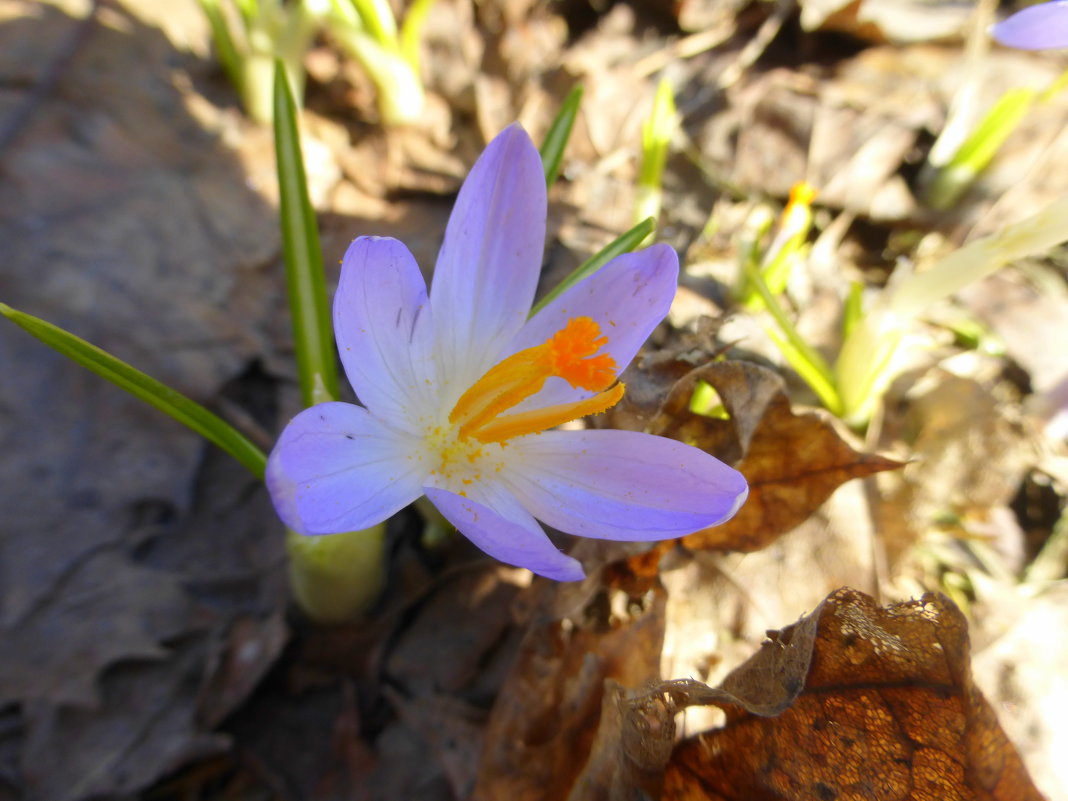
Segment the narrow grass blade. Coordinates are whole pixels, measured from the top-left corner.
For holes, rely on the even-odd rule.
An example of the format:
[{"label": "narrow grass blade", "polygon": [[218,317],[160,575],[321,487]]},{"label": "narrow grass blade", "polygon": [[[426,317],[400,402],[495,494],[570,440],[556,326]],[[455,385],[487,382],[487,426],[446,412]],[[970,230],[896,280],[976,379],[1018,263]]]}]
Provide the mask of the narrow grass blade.
[{"label": "narrow grass blade", "polygon": [[851,427],[860,428],[868,423],[881,397],[895,376],[898,358],[909,320],[877,306],[861,317],[852,327],[839,352],[835,368],[836,384],[842,407],[841,417]]},{"label": "narrow grass blade", "polygon": [[887,308],[900,316],[910,317],[918,314],[935,302],[951,295],[1009,263],[1025,257],[1044,253],[1051,248],[1068,240],[1068,197],[1061,197],[1037,213],[982,238],[973,240],[942,259],[928,269],[911,275],[884,291]]},{"label": "narrow grass blade", "polygon": [[168,415],[226,451],[259,478],[263,478],[266,462],[266,455],[241,433],[206,408],[92,344],[48,322],[0,303],[0,313],[33,336],[65,356]]},{"label": "narrow grass blade", "polygon": [[316,218],[309,199],[301,152],[296,105],[281,62],[276,62],[274,88],[274,125],[280,200],[280,212],[289,299],[298,372],[304,406],[338,398],[338,384],[330,313],[326,295],[323,262]]},{"label": "narrow grass blade", "polygon": [[424,25],[429,12],[436,0],[414,0],[410,6],[403,20],[399,36],[400,49],[403,56],[418,76],[420,68],[420,56],[419,51]]},{"label": "narrow grass blade", "polygon": [[988,165],[1035,103],[1039,95],[1038,91],[1030,88],[1015,88],[1007,91],[994,105],[945,166],[939,169],[925,194],[928,204],[937,210],[947,210],[952,208],[977,177]]},{"label": "narrow grass blade", "polygon": [[677,114],[671,83],[662,79],[658,84],[651,113],[642,126],[642,156],[638,180],[638,185],[659,188],[670,142],[678,123]]},{"label": "narrow grass blade", "polygon": [[398,45],[396,23],[388,0],[352,0],[352,4],[358,12],[362,25],[380,45],[392,49]]},{"label": "narrow grass blade", "polygon": [[423,112],[425,96],[422,84],[415,70],[398,49],[385,47],[363,29],[346,23],[339,18],[333,18],[329,25],[330,32],[342,48],[358,61],[375,85],[379,110],[383,123],[388,126],[409,124],[418,120]]},{"label": "narrow grass blade", "polygon": [[634,219],[640,220],[649,217],[657,219],[660,213],[662,200],[662,179],[671,140],[678,125],[678,118],[671,84],[663,78],[658,85],[651,113],[642,126],[642,152],[636,191]]},{"label": "narrow grass blade", "polygon": [[533,306],[530,316],[534,315],[565,291],[580,281],[594,273],[618,255],[632,251],[644,240],[655,231],[655,222],[651,218],[642,221],[603,248],[582,264],[544,297]]},{"label": "narrow grass blade", "polygon": [[1038,98],[1038,91],[1027,88],[1014,88],[1004,93],[989,111],[952,159],[949,166],[966,165],[978,172],[986,167]]},{"label": "narrow grass blade", "polygon": [[863,291],[864,285],[858,281],[852,281],[844,303],[842,319],[842,335],[843,341],[847,338],[862,318],[864,313],[863,306]]},{"label": "narrow grass blade", "polygon": [[229,79],[239,94],[243,94],[242,59],[230,30],[228,23],[217,0],[199,0],[199,4],[209,23],[211,29],[218,58]]},{"label": "narrow grass blade", "polygon": [[768,325],[766,332],[788,363],[794,370],[816,394],[827,409],[836,416],[841,417],[843,413],[843,407],[837,390],[834,384],[811,360],[808,354],[802,349],[796,346],[796,340],[782,334]]},{"label": "narrow grass blade", "polygon": [[552,186],[558,176],[562,163],[564,153],[575,123],[583,94],[583,87],[577,84],[568,94],[548,130],[540,150],[547,186]]},{"label": "narrow grass blade", "polygon": [[769,330],[769,335],[794,369],[816,393],[829,411],[840,417],[842,413],[842,404],[833,372],[822,356],[803,339],[786,315],[778,301],[768,288],[761,274],[750,266],[746,275],[750,284],[759,294],[765,307],[772,316],[780,329],[781,335]]},{"label": "narrow grass blade", "polygon": [[246,27],[251,27],[256,19],[264,14],[269,9],[264,9],[258,0],[233,0],[234,5],[238,10]]}]

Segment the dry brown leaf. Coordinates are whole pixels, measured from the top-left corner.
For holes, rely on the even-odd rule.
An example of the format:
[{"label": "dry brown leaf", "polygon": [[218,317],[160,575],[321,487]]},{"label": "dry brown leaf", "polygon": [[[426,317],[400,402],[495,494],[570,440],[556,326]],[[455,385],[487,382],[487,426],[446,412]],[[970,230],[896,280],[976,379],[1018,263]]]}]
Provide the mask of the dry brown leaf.
[{"label": "dry brown leaf", "polygon": [[[682,538],[687,548],[744,551],[759,550],[804,521],[845,481],[902,466],[897,461],[855,451],[827,419],[815,413],[793,414],[780,377],[768,369],[745,362],[717,362],[691,369],[683,359],[668,359],[628,378],[628,396],[615,418],[616,424],[643,426],[652,433],[691,443],[734,465],[750,482],[750,497],[734,519],[725,524]],[[704,380],[714,387],[729,415],[729,420],[714,419],[690,412],[689,403],[698,381]],[[652,412],[656,400],[662,398],[666,396]]]},{"label": "dry brown leaf", "polygon": [[659,797],[664,768],[671,754],[675,734],[674,705],[670,697],[660,693],[633,693],[612,680],[607,680],[605,685],[600,724],[585,768],[576,781],[568,797],[569,801],[642,801]]},{"label": "dry brown leaf", "polygon": [[239,616],[226,634],[225,644],[213,653],[206,683],[201,687],[197,702],[197,721],[206,729],[215,728],[249,696],[278,657],[289,640],[289,630],[285,623],[283,610],[277,610],[271,616],[261,619],[250,616]]},{"label": "dry brown leaf", "polygon": [[411,731],[416,732],[428,748],[430,755],[448,779],[454,798],[461,799],[468,798],[474,784],[479,752],[481,746],[484,717],[481,711],[450,695],[435,695],[406,699],[390,691],[389,697],[401,720]]},{"label": "dry brown leaf", "polygon": [[958,376],[944,369],[935,369],[907,389],[905,413],[888,422],[882,433],[883,442],[903,441],[912,461],[900,474],[881,477],[879,500],[873,511],[891,565],[906,557],[911,547],[928,535],[934,525],[957,519],[962,531],[985,531],[993,546],[1012,564],[1022,565],[1022,540],[1013,516],[1002,517],[1003,523],[997,524],[999,510],[1011,502],[1034,459],[1035,445],[1028,440],[1017,410],[1003,399],[1002,388],[988,386],[979,378]]},{"label": "dry brown leaf", "polygon": [[[512,620],[510,609],[520,588],[509,567],[462,572],[441,583],[405,615],[411,619],[395,635],[384,664],[390,683],[417,698],[431,698],[446,693],[457,694],[485,689],[480,687],[494,667],[497,652],[507,640]],[[428,655],[433,655],[433,661],[428,664]]]},{"label": "dry brown leaf", "polygon": [[472,797],[475,801],[565,799],[588,761],[597,728],[606,680],[613,679],[626,686],[637,687],[657,679],[664,628],[665,593],[659,586],[639,598],[618,589],[599,587],[587,598],[594,579],[579,585],[546,585],[547,593],[524,639],[516,663],[500,691],[487,728],[477,783]]},{"label": "dry brown leaf", "polygon": [[[830,801],[834,799],[957,799],[961,801],[1041,800],[1018,755],[1001,730],[992,710],[971,681],[967,626],[962,614],[944,595],[926,595],[919,600],[880,609],[873,599],[855,590],[841,588],[796,624],[770,634],[762,649],[715,688],[690,680],[657,683],[635,692],[607,680],[600,722],[586,765],[565,797],[562,785],[533,790],[520,798],[567,798],[573,801],[661,798],[665,801]],[[685,740],[674,748],[674,714],[684,707],[710,704],[723,708],[728,716],[723,728]]]},{"label": "dry brown leaf", "polygon": [[71,570],[62,589],[15,624],[0,628],[5,656],[0,661],[0,703],[40,701],[50,704],[97,708],[102,700],[98,688],[99,673],[106,667],[124,659],[163,661],[168,654],[158,641],[176,636],[188,630],[192,604],[182,591],[176,577],[139,566],[108,550],[81,560]]},{"label": "dry brown leaf", "polygon": [[172,771],[190,760],[225,751],[229,741],[225,735],[200,731],[195,722],[196,709],[190,699],[203,675],[203,665],[208,656],[203,640],[191,637],[173,648],[169,660],[146,663],[126,662],[108,670],[98,682],[102,700],[99,709],[63,707],[36,701],[24,705],[26,736],[19,765],[24,801],[79,801],[86,798],[130,797],[163,773]]},{"label": "dry brown leaf", "polygon": [[[284,602],[283,540],[256,482],[236,463],[234,482],[211,473],[222,457],[192,433],[28,337],[12,325],[0,329],[0,362],[11,379],[0,385],[0,435],[7,458],[0,460],[0,704],[10,709],[4,743],[16,743],[17,771],[0,766],[0,794],[54,801],[133,795],[183,762],[226,747],[225,738],[205,733],[197,716],[220,720],[242,701],[275,654],[245,652],[243,676],[198,710],[198,689],[208,681],[235,614],[260,620]],[[25,126],[3,151],[4,180],[0,182],[0,238],[4,243],[4,300],[80,334],[200,401],[210,402],[264,350],[263,331],[275,315],[276,279],[263,266],[275,257],[279,244],[276,213],[252,187],[242,160],[250,154],[224,112],[191,88],[200,83],[199,63],[118,3],[103,4],[74,51],[66,38],[79,28],[84,3],[0,3],[0,76],[5,130],[26,109]],[[59,66],[55,90],[36,97],[37,81]]]},{"label": "dry brown leaf", "polygon": [[[70,329],[201,401],[212,397],[261,346],[255,329],[270,316],[270,284],[260,267],[278,248],[277,224],[270,208],[249,190],[235,154],[219,147],[215,136],[182,110],[186,96],[170,82],[176,52],[163,36],[130,20],[127,33],[99,24],[78,55],[81,65],[64,72],[64,93],[38,106],[28,127],[5,155],[5,179],[0,184],[0,228],[5,245],[5,301]],[[199,438],[34,342],[10,325],[0,331],[0,360],[14,378],[0,387],[0,403],[5,415],[5,450],[20,456],[0,463],[0,503],[8,523],[0,537],[0,626],[6,627],[62,596],[64,580],[101,549],[121,549],[132,518],[142,517],[138,504],[167,516],[188,509],[190,477],[204,448]],[[75,21],[46,4],[6,4],[0,49],[0,75],[6,81],[14,68],[9,59],[21,53],[34,72],[41,71]],[[71,653],[67,660],[88,670],[104,666]],[[127,607],[135,617],[142,602]]]},{"label": "dry brown leaf", "polygon": [[758,550],[806,520],[841,484],[849,480],[900,467],[901,463],[876,455],[859,453],[843,440],[828,421],[814,414],[794,415],[785,396],[780,394],[769,406],[749,445],[747,454],[736,466],[750,483],[749,499],[736,516],[725,524],[682,538],[687,548],[745,551]]},{"label": "dry brown leaf", "polygon": [[[831,801],[835,799],[958,799],[962,801],[1041,800],[1017,753],[1000,728],[993,711],[972,682],[966,620],[945,596],[929,594],[919,600],[880,609],[871,597],[845,588],[831,595],[812,614],[780,632],[772,632],[760,652],[730,675],[718,691],[679,687],[681,703],[716,703],[727,712],[725,727],[685,740],[675,749],[665,775],[663,800]],[[768,717],[783,703],[790,706],[776,717]],[[672,684],[657,689],[671,692]]]},{"label": "dry brown leaf", "polygon": [[823,29],[847,32],[856,37],[878,42],[886,41],[903,42],[929,41],[961,36],[970,18],[970,8],[963,4],[930,2],[925,0],[815,0],[801,0],[801,25],[807,30]]}]

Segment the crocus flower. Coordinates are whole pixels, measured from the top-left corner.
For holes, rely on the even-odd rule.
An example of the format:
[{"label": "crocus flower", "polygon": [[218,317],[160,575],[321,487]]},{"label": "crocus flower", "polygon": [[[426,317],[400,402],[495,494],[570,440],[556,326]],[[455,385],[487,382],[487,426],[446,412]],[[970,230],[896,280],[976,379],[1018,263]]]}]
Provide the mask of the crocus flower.
[{"label": "crocus flower", "polygon": [[383,520],[424,494],[460,532],[490,556],[559,581],[583,578],[582,566],[553,545],[535,518],[566,533],[614,540],[643,541],[681,536],[724,521],[733,515],[748,494],[744,477],[705,452],[676,441],[636,432],[609,430],[551,430],[560,424],[606,410],[621,399],[625,387],[616,379],[669,308],[677,284],[678,259],[664,244],[619,257],[557,298],[528,321],[541,266],[547,205],[540,155],[522,128],[513,125],[492,140],[460,190],[437,261],[430,294],[409,249],[392,238],[359,237],[345,254],[334,304],[335,334],[345,371],[362,405],[330,401],[302,411],[285,428],[268,460],[267,483],[282,521],[300,534],[317,535],[364,529]]},{"label": "crocus flower", "polygon": [[1028,7],[1010,16],[990,29],[992,36],[1000,43],[1006,46],[1019,49],[1034,50],[1068,48],[1068,0],[1052,0],[1054,1]]}]

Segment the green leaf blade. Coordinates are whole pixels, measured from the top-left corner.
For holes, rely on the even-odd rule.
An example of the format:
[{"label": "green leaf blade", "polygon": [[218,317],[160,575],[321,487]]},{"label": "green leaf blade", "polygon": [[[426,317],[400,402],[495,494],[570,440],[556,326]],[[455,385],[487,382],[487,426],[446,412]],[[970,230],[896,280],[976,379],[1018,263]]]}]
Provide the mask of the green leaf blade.
[{"label": "green leaf blade", "polygon": [[831,413],[840,417],[843,408],[834,373],[818,351],[807,344],[789,320],[778,301],[768,288],[759,271],[751,265],[747,267],[747,280],[757,292],[765,307],[779,327],[781,336],[770,327],[766,329],[770,337],[796,372],[813,390]]},{"label": "green leaf blade", "polygon": [[242,57],[233,37],[228,23],[217,0],[199,0],[200,6],[208,21],[211,30],[219,61],[231,82],[239,94],[243,92]]},{"label": "green leaf blade", "polygon": [[266,454],[232,426],[201,405],[94,345],[46,321],[0,303],[0,313],[40,341],[94,373],[163,412],[226,451],[258,478],[263,478],[266,465]]},{"label": "green leaf blade", "polygon": [[322,253],[315,214],[310,202],[301,152],[296,105],[281,62],[276,62],[274,88],[274,124],[280,200],[280,213],[289,302],[302,399],[306,407],[339,396],[331,317],[326,293]]},{"label": "green leaf blade", "polygon": [[402,54],[418,76],[420,68],[420,57],[419,50],[423,31],[428,14],[436,0],[414,0],[409,8],[401,26],[399,37],[399,45]]},{"label": "green leaf blade", "polygon": [[634,250],[655,231],[655,221],[650,218],[642,221],[614,240],[584,262],[532,307],[530,314],[531,318],[565,291],[587,277],[593,274],[610,261],[620,255]]}]

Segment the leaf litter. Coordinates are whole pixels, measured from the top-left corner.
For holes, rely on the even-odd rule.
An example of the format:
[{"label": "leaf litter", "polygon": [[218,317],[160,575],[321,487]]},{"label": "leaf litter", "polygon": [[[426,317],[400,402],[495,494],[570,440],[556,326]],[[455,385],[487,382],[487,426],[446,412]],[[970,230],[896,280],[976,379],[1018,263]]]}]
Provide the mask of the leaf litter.
[{"label": "leaf litter", "polygon": [[[957,210],[938,218],[918,200],[915,172],[965,72],[959,10],[949,3],[919,26],[914,3],[800,3],[760,52],[741,53],[769,18],[764,4],[686,1],[669,10],[637,1],[596,13],[588,4],[439,0],[432,10],[425,59],[431,102],[425,126],[385,133],[377,127],[372,88],[354,67],[322,47],[309,54],[309,167],[329,265],[356,234],[395,234],[432,265],[452,195],[488,136],[517,117],[537,140],[573,82],[585,83],[587,96],[552,200],[543,290],[630,224],[639,134],[661,67],[673,78],[684,126],[667,171],[661,235],[681,250],[686,264],[718,263],[682,277],[689,306],[658,331],[626,378],[627,401],[595,424],[651,431],[698,445],[739,467],[752,483],[752,500],[731,524],[654,547],[586,541],[574,545],[591,576],[579,585],[551,585],[489,563],[463,541],[428,544],[412,511],[391,522],[390,591],[364,622],[314,629],[288,607],[282,536],[262,489],[190,435],[5,328],[0,331],[0,363],[17,379],[0,384],[0,628],[0,799],[177,798],[814,798],[1040,798],[994,711],[1049,799],[1068,793],[1068,779],[1052,755],[1065,736],[1051,699],[1062,697],[1063,560],[1029,573],[1019,512],[1022,482],[1043,487],[1063,505],[1063,447],[1027,418],[1030,399],[1054,390],[1065,369],[1054,332],[1067,316],[1062,261],[1003,271],[920,324],[932,348],[890,390],[883,417],[862,442],[820,411],[745,316],[723,317],[739,228],[754,202],[779,203],[796,180],[814,180],[829,256],[814,252],[794,293],[806,333],[833,350],[842,291],[851,277],[880,283],[896,255],[913,255],[904,226],[934,250],[991,229],[1063,193],[1064,102],[1055,98],[1028,121]],[[265,446],[296,407],[274,213],[270,138],[243,120],[209,55],[208,33],[193,4],[109,2],[1,158],[0,230],[7,245],[2,299],[65,325],[235,418]],[[90,4],[11,1],[0,6],[0,120],[23,102]],[[1010,84],[1044,86],[1061,69],[1056,59],[994,51],[980,88],[987,104]],[[982,355],[963,350],[945,321],[971,312],[987,327]],[[713,386],[727,414],[719,419],[689,411],[698,381]],[[975,675],[994,705],[983,700],[969,667],[969,628],[976,644]]]}]

